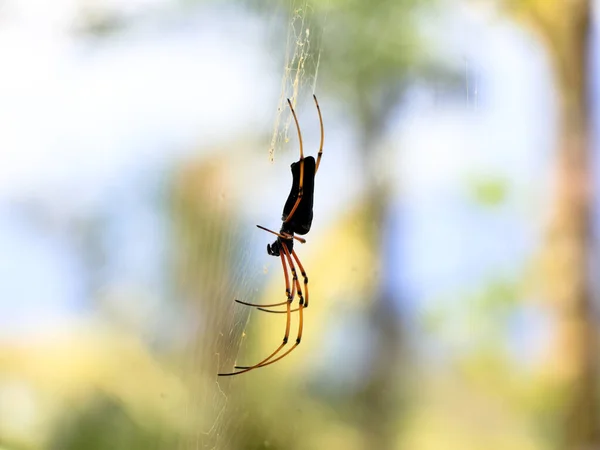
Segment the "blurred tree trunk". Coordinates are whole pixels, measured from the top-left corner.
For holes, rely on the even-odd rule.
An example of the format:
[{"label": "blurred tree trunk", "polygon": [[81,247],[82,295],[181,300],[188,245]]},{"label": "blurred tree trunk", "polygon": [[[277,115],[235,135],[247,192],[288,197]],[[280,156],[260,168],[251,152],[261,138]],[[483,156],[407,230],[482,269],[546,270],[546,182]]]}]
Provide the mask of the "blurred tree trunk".
[{"label": "blurred tree trunk", "polygon": [[597,339],[591,291],[588,276],[592,245],[591,222],[591,160],[589,110],[590,70],[588,58],[590,39],[590,22],[591,6],[589,0],[574,0],[563,2],[540,0],[529,0],[521,3],[515,11],[525,13],[547,44],[554,69],[559,98],[558,110],[559,138],[555,164],[555,188],[552,213],[543,257],[548,294],[556,308],[557,328],[553,370],[557,375],[566,395],[562,417],[563,448],[571,450],[600,449],[598,405]]},{"label": "blurred tree trunk", "polygon": [[597,392],[597,342],[588,273],[592,243],[590,224],[590,186],[589,105],[588,54],[590,9],[589,0],[569,2],[570,11],[562,13],[568,31],[558,38],[553,49],[560,92],[560,138],[556,164],[557,176],[554,209],[550,225],[550,236],[547,249],[551,269],[548,273],[558,314],[557,356],[559,364],[563,365],[567,393],[564,430],[564,449],[600,449]]},{"label": "blurred tree trunk", "polygon": [[366,448],[386,449],[395,447],[398,439],[398,420],[399,402],[402,395],[403,383],[399,382],[399,374],[397,363],[403,350],[404,342],[399,311],[395,305],[398,299],[391,295],[384,287],[387,283],[382,278],[389,275],[383,266],[389,247],[386,240],[394,237],[382,235],[386,214],[391,203],[389,180],[381,165],[382,138],[389,114],[398,101],[402,89],[397,86],[379,96],[373,95],[373,91],[357,90],[364,94],[358,96],[360,122],[362,167],[366,168],[366,195],[367,213],[371,220],[365,234],[370,246],[380,255],[378,272],[380,278],[374,287],[375,291],[370,294],[374,298],[368,314],[369,328],[373,336],[373,346],[369,351],[370,358],[368,362],[371,370],[358,394],[358,401],[364,414],[361,423],[365,437]]}]

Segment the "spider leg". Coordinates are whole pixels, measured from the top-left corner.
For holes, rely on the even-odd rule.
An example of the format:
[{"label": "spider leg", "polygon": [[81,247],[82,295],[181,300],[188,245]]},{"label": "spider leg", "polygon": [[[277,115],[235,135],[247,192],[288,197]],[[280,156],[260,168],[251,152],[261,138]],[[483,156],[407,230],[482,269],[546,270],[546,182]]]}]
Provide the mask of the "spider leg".
[{"label": "spider leg", "polygon": [[298,240],[298,241],[303,244],[307,241],[303,238],[293,235],[281,234],[266,228],[260,225],[255,225],[259,228],[263,230],[273,234],[283,239],[288,240],[293,238],[294,239]]},{"label": "spider leg", "polygon": [[240,304],[253,307],[260,307],[267,308],[281,306],[287,304],[288,302],[287,300],[283,302],[271,304],[257,304],[245,302],[237,299],[233,300]]},{"label": "spider leg", "polygon": [[303,149],[303,143],[299,125],[295,111],[289,98],[288,97],[287,101],[293,115],[296,126],[298,133],[299,138],[300,154],[300,160],[304,160]]},{"label": "spider leg", "polygon": [[[255,307],[259,310],[267,312],[275,312],[265,308],[270,308],[285,305],[289,302],[290,295],[291,297],[292,301],[296,294],[296,285],[295,281],[292,285],[292,290],[290,294],[288,284],[286,284],[286,295],[289,299],[283,302],[272,304],[253,304],[236,300],[235,301],[242,304],[249,306]],[[285,313],[288,311],[278,311],[277,312]],[[289,312],[294,312],[298,310],[295,309]],[[282,253],[279,257],[283,257]],[[287,279],[287,271],[285,274]]]},{"label": "spider leg", "polygon": [[324,129],[322,117],[320,108],[319,104],[315,95],[313,93],[313,98],[315,102],[317,109],[319,117],[320,125],[321,137],[319,150],[317,159],[316,163],[315,174],[317,173],[321,159],[323,151],[324,137]]},{"label": "spider leg", "polygon": [[[293,300],[290,289],[286,263],[284,255],[280,255],[280,256],[284,273],[286,286],[286,294],[288,298],[287,302],[287,317],[285,333],[283,340],[279,347],[266,358],[257,364],[236,372],[226,373],[219,373],[218,376],[231,376],[241,374],[261,366],[264,363],[270,360],[285,346],[288,341],[291,323],[291,304]],[[290,255],[288,251],[286,255]],[[287,250],[287,247],[283,246]]]},{"label": "spider leg", "polygon": [[[292,251],[291,254],[295,260],[299,268],[304,280],[304,293],[306,297],[304,304],[304,308],[308,308],[309,299],[308,282],[308,278],[304,269],[295,251]],[[276,311],[263,308],[258,308],[259,310],[270,313],[278,313],[280,314],[288,312],[286,311]],[[291,312],[297,312],[301,308],[291,309]],[[272,305],[267,306],[269,307]]]},{"label": "spider leg", "polygon": [[[270,311],[260,308],[268,308],[286,305],[287,301],[271,304],[258,304],[250,303],[235,299],[236,302],[247,306],[256,307],[261,310],[268,312],[276,312],[274,311]],[[271,233],[276,235],[281,238],[286,239],[294,238],[298,240],[302,243],[306,242],[303,238],[287,235],[282,235],[259,225],[257,227]],[[295,297],[296,288],[296,284],[294,282],[291,295],[292,299]],[[306,276],[303,269],[301,265],[300,266],[302,273],[306,281]],[[296,308],[290,312],[296,312],[297,310]],[[286,311],[281,311],[279,312],[283,313]],[[296,255],[295,257],[298,262]],[[285,274],[287,275],[287,271]]]},{"label": "spider leg", "polygon": [[[293,279],[297,286],[299,301],[299,306],[298,310],[299,314],[298,333],[296,341],[293,346],[281,355],[274,359],[270,359],[275,356],[276,352],[271,355],[260,363],[251,367],[239,366],[235,366],[236,369],[244,369],[240,373],[260,367],[264,367],[278,361],[290,353],[300,344],[303,331],[303,317],[304,301],[301,288],[297,277],[294,265],[289,252],[284,245],[283,249],[290,266],[293,275]],[[288,303],[288,310],[286,311],[288,315],[288,323],[290,319],[290,309]]]},{"label": "spider leg", "polygon": [[282,263],[285,278],[286,286],[286,295],[287,299],[286,301],[272,304],[257,304],[245,302],[237,299],[233,300],[236,302],[248,306],[260,308],[268,308],[280,306],[288,304],[291,296],[292,301],[295,296],[296,290],[296,286],[294,283],[291,294],[289,288],[289,281],[286,264],[282,253],[280,256]]},{"label": "spider leg", "polygon": [[298,266],[303,277],[304,286],[305,300],[304,308],[308,308],[309,300],[308,282],[308,278],[304,269],[295,251],[293,249],[291,253]]},{"label": "spider leg", "polygon": [[299,205],[302,199],[303,195],[304,156],[303,153],[303,145],[301,133],[300,128],[295,111],[288,97],[288,103],[292,112],[297,129],[299,138],[300,152],[300,157],[299,161],[300,165],[300,170],[299,185],[298,196],[294,205],[290,212],[284,221],[285,224],[290,221]]},{"label": "spider leg", "polygon": [[[264,308],[259,307],[258,310],[269,313],[273,313],[282,314],[287,313],[287,311],[280,311],[272,310]],[[299,311],[299,308],[295,308],[290,311],[291,313]]]}]

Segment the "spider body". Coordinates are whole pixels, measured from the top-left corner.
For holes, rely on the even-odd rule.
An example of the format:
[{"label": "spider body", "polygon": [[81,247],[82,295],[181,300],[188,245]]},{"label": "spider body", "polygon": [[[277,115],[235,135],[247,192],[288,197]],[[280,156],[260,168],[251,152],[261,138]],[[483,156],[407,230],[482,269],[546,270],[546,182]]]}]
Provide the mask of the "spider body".
[{"label": "spider body", "polygon": [[[283,236],[292,236],[292,238],[285,238],[279,237],[271,244],[267,244],[267,251],[269,255],[278,257],[283,251],[281,247],[285,245],[291,254],[293,250],[293,234],[304,235],[310,231],[313,215],[314,182],[316,163],[314,157],[310,156],[304,158],[304,168],[301,172],[300,161],[291,164],[291,170],[293,178],[292,186],[288,197],[283,209],[282,218],[283,223],[279,234]],[[294,207],[298,199],[300,190],[300,178],[302,172],[302,189],[303,194],[299,203],[292,217],[290,217],[290,213]],[[290,220],[286,221],[289,216]]]},{"label": "spider body", "polygon": [[[321,130],[321,140],[317,159],[311,156],[304,157],[302,137],[296,114],[290,100],[288,102],[297,127],[300,151],[300,159],[290,165],[293,179],[291,189],[283,209],[282,218],[283,222],[279,233],[273,231],[259,225],[257,227],[278,237],[272,244],[267,244],[267,251],[269,255],[279,257],[281,261],[285,282],[286,301],[265,305],[249,303],[235,299],[235,301],[243,305],[255,307],[264,312],[286,314],[286,326],[282,344],[267,357],[255,365],[249,366],[235,366],[236,372],[224,373],[219,373],[218,376],[231,376],[243,373],[275,363],[290,353],[300,344],[303,330],[303,312],[308,306],[309,299],[308,286],[308,278],[299,258],[294,250],[294,239],[304,244],[306,240],[295,235],[306,235],[311,229],[313,215],[314,183],[323,152],[324,131],[320,108],[315,96],[313,96],[318,113]],[[291,324],[291,316],[292,312],[298,312],[298,333],[294,344],[283,353],[279,354],[288,342]],[[298,308],[291,309],[292,301],[298,296]],[[303,287],[302,287],[295,267],[297,266],[303,278]],[[285,306],[285,311],[271,309],[271,308]]]},{"label": "spider body", "polygon": [[[293,183],[282,213],[282,220],[287,229],[299,235],[306,235],[310,230],[313,217],[314,182],[316,171],[316,163],[314,157],[308,156],[303,159],[303,167],[302,185],[300,185],[300,178],[301,174],[300,161],[291,164],[291,169],[293,177]],[[303,194],[299,203],[292,217],[289,217],[292,210],[299,196],[300,189],[302,189]]]}]

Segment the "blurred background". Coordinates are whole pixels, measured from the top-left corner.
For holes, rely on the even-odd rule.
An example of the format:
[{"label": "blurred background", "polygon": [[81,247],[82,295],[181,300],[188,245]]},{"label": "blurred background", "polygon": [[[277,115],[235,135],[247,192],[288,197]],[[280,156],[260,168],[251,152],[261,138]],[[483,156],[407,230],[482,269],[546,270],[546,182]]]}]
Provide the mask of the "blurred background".
[{"label": "blurred background", "polygon": [[[216,2],[195,0],[5,0],[0,2],[0,450],[271,449],[566,449],[600,449],[597,310],[598,267],[596,179],[600,92],[596,1],[498,0],[233,0]],[[258,224],[277,230],[291,183],[290,164],[298,158],[298,138],[284,98],[294,99],[307,155],[316,155],[321,132],[312,94],[318,95],[325,127],[325,152],[316,178],[313,226],[306,243],[294,246],[310,279],[310,307],[305,311],[303,343],[280,362],[236,377],[218,378],[217,373],[256,363],[280,346],[286,315],[263,313],[233,302],[273,303],[286,300],[280,262],[265,251],[274,237],[254,227]],[[294,341],[298,323],[293,316],[291,336]]]}]

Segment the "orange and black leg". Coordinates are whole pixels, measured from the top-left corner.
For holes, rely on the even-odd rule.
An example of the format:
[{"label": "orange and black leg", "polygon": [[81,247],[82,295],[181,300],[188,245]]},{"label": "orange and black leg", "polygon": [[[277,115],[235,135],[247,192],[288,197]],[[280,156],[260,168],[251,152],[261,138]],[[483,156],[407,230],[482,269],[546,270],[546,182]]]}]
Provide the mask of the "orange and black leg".
[{"label": "orange and black leg", "polygon": [[[258,364],[250,367],[242,366],[235,366],[236,369],[244,369],[237,373],[242,373],[255,368],[262,367],[272,364],[282,359],[290,353],[300,344],[303,331],[303,317],[304,301],[301,288],[297,277],[294,265],[289,252],[285,246],[282,246],[283,250],[290,266],[293,276],[294,283],[296,284],[299,298],[299,306],[298,310],[299,314],[298,325],[298,333],[296,341],[293,346],[284,353],[274,359],[272,359],[283,346],[283,345],[275,352]],[[288,313],[288,325],[290,320],[290,307],[288,303],[287,315]]]},{"label": "orange and black leg", "polygon": [[252,366],[244,368],[244,370],[228,373],[219,373],[218,376],[231,376],[247,372],[260,366],[272,359],[287,343],[289,338],[291,322],[291,304],[293,300],[292,293],[290,289],[289,278],[287,270],[286,259],[282,253],[281,258],[283,270],[284,271],[286,288],[287,302],[285,302],[287,306],[287,314],[286,327],[283,340],[280,346],[267,357],[258,363]]},{"label": "orange and black leg", "polygon": [[303,195],[304,166],[303,143],[299,123],[294,109],[290,100],[287,99],[290,108],[292,112],[297,129],[299,139],[300,155],[299,163],[300,165],[299,188],[298,192],[298,196],[294,205],[287,217],[285,218],[284,223],[289,222],[292,218],[302,199]]},{"label": "orange and black leg", "polygon": [[[308,277],[295,251],[292,251],[291,254],[296,262],[301,273],[303,277],[304,287],[304,293],[305,297],[304,308],[307,308],[309,303]],[[265,308],[268,308],[277,306],[281,306],[285,303],[279,303],[281,304],[266,305],[262,305],[258,309],[265,312],[272,313],[278,313],[280,314],[288,312],[286,311],[276,311]],[[291,309],[291,312],[297,312],[301,308]]]},{"label": "orange and black leg", "polygon": [[315,95],[313,93],[313,98],[318,111],[320,126],[321,137],[319,150],[317,159],[316,163],[315,174],[317,173],[323,152],[324,138],[324,127],[320,108],[319,104]]}]

